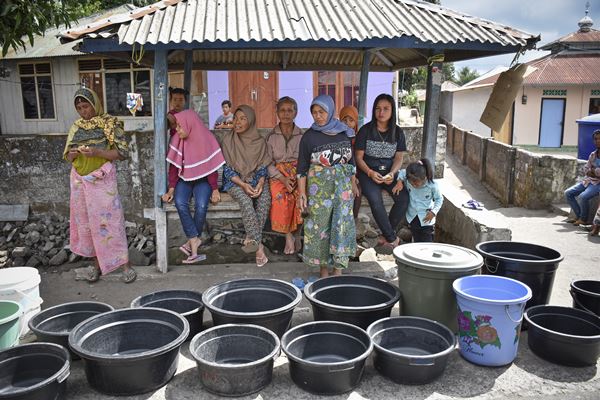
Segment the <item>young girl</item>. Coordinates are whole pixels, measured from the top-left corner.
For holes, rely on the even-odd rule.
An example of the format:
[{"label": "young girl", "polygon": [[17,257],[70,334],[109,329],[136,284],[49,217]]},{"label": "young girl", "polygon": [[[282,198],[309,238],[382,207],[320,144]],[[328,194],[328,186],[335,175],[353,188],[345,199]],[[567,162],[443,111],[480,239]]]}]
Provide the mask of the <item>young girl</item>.
[{"label": "young girl", "polygon": [[437,184],[433,179],[433,169],[429,159],[423,158],[420,160],[409,164],[405,170],[398,171],[398,181],[393,189],[393,193],[399,193],[405,185],[409,192],[409,204],[406,215],[407,221],[409,222],[414,242],[432,242],[435,222],[435,217],[439,211],[443,203],[443,198]]}]

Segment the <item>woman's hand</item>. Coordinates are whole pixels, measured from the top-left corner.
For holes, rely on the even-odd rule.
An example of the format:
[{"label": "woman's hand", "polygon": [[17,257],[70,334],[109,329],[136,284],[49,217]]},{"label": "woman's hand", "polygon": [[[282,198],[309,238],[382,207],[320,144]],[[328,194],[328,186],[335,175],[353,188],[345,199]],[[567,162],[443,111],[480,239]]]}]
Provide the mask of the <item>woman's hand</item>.
[{"label": "woman's hand", "polygon": [[255,196],[255,190],[249,183],[243,182],[242,183],[240,186],[245,193],[250,197],[254,198]]},{"label": "woman's hand", "polygon": [[396,184],[392,189],[392,193],[395,195],[397,195],[402,191],[404,187],[403,182],[402,180],[398,180]]},{"label": "woman's hand", "polygon": [[221,199],[219,190],[218,189],[214,189],[211,194],[210,200],[211,204],[215,204],[219,203]]},{"label": "woman's hand", "polygon": [[85,156],[86,157],[102,157],[103,151],[99,149],[92,147],[84,146],[80,146],[78,149],[79,153]]},{"label": "woman's hand", "polygon": [[426,215],[424,219],[424,222],[428,223],[434,219],[435,215],[431,210],[428,210]]},{"label": "woman's hand", "polygon": [[369,178],[373,180],[375,183],[380,184],[384,183],[384,180],[382,175],[377,172],[373,170],[369,170],[368,174],[367,174]]},{"label": "woman's hand", "polygon": [[297,205],[301,212],[302,213],[306,213],[307,209],[308,211],[308,206],[307,197],[305,193],[300,193],[297,200]]},{"label": "woman's hand", "polygon": [[258,183],[254,189],[255,194],[254,198],[256,198],[260,196],[263,190],[265,182],[265,178],[263,177],[264,178],[260,178]]},{"label": "woman's hand", "polygon": [[387,184],[391,184],[393,182],[394,178],[393,174],[389,173],[388,174],[382,177],[384,183]]},{"label": "woman's hand", "polygon": [[286,189],[289,193],[292,193],[296,186],[296,179],[291,177],[286,177],[282,175],[278,179],[285,185]]},{"label": "woman's hand", "polygon": [[174,188],[169,188],[167,192],[161,196],[162,201],[169,203],[171,203],[173,199],[174,193]]},{"label": "woman's hand", "polygon": [[355,198],[360,196],[360,188],[357,181],[356,176],[352,176],[351,182],[352,184],[352,192]]},{"label": "woman's hand", "polygon": [[176,128],[176,131],[178,135],[182,140],[186,139],[189,135],[189,133],[183,130],[179,124],[178,124]]}]

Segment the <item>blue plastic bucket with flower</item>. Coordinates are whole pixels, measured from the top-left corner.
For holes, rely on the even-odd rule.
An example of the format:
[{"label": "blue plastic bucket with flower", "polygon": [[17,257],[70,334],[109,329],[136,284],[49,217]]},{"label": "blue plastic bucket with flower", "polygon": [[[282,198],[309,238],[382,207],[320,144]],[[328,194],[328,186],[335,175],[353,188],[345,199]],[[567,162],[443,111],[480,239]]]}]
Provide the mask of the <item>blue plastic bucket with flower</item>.
[{"label": "blue plastic bucket with flower", "polygon": [[512,363],[517,354],[520,330],[526,302],[532,297],[532,291],[528,286],[516,280],[504,277],[487,275],[474,275],[456,279],[453,283],[453,289],[456,295],[458,309],[457,316],[460,353],[467,360],[476,364],[487,366],[500,366]]}]

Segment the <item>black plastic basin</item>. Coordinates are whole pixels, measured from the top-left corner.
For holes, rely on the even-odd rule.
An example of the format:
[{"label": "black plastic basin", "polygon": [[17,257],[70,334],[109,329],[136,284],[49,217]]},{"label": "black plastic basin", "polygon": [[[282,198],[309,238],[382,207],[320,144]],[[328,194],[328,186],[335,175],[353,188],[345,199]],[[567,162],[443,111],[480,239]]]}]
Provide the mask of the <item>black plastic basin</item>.
[{"label": "black plastic basin", "polygon": [[595,365],[600,355],[600,317],[584,311],[568,307],[550,306],[538,306],[527,309],[523,318],[529,323],[528,338],[529,347],[537,356],[558,364],[570,366],[588,366]]},{"label": "black plastic basin", "polygon": [[445,326],[435,321],[423,318],[402,316],[382,319],[371,324],[367,331],[374,344],[374,367],[383,375],[400,384],[425,384],[437,379],[443,372],[446,366],[449,355],[456,349],[457,341],[453,332]]},{"label": "black plastic basin", "polygon": [[211,313],[214,325],[234,323],[259,325],[271,330],[280,337],[289,328],[294,309],[302,299],[302,295],[299,289],[290,283],[273,279],[240,279],[226,282],[213,286],[204,292],[202,298],[204,305]]},{"label": "black plastic basin", "polygon": [[130,306],[133,308],[146,307],[150,307],[166,309],[178,313],[187,319],[190,327],[189,340],[202,330],[204,306],[202,300],[202,293],[189,290],[165,290],[144,295],[137,298],[132,301]]},{"label": "black plastic basin", "polygon": [[112,395],[129,395],[145,393],[163,386],[171,379],[177,370],[179,349],[189,334],[189,325],[186,319],[172,311],[155,308],[139,308],[135,309],[122,309],[98,315],[83,322],[74,328],[69,337],[70,348],[83,359],[88,384],[100,392]]},{"label": "black plastic basin", "polygon": [[597,316],[600,316],[600,281],[596,280],[579,280],[571,283],[570,288],[570,292],[573,299],[573,307],[576,308],[593,313]]},{"label": "black plastic basin", "polygon": [[329,320],[349,323],[365,329],[373,322],[390,316],[391,310],[396,302],[400,300],[400,293],[397,287],[383,280],[370,277],[354,276],[333,276],[326,278],[320,279],[307,285],[304,289],[305,295],[312,307],[314,320],[319,321]]},{"label": "black plastic basin", "polygon": [[190,352],[196,361],[202,385],[210,392],[223,396],[242,396],[258,392],[271,382],[274,359],[280,355],[280,340],[271,330],[255,325],[226,324],[214,327],[196,335],[190,343]]},{"label": "black plastic basin", "polygon": [[[81,301],[61,304],[44,310],[33,316],[28,322],[29,328],[33,331],[40,342],[47,342],[59,344],[69,349],[68,338],[70,333],[75,326],[93,316],[106,312],[113,311],[113,307],[105,303],[89,301]],[[72,359],[79,359],[79,357],[70,350]]]},{"label": "black plastic basin", "polygon": [[70,373],[70,359],[69,352],[62,346],[51,343],[31,343],[17,346],[0,352],[0,400],[54,400],[63,399],[66,388],[66,381]]},{"label": "black plastic basin", "polygon": [[304,324],[291,329],[281,339],[282,348],[288,358],[290,375],[295,384],[302,389],[315,394],[330,395],[345,393],[351,391],[359,384],[363,374],[365,362],[373,348],[372,341],[366,332],[357,326],[341,322],[325,321],[317,321]]}]

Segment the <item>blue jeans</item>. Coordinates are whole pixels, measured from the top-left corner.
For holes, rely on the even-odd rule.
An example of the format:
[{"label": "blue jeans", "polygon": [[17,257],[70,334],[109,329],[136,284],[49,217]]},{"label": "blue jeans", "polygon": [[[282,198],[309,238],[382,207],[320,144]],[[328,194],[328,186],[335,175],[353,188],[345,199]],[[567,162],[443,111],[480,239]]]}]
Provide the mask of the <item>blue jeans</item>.
[{"label": "blue jeans", "polygon": [[[197,237],[201,235],[205,223],[208,206],[212,190],[206,178],[202,178],[194,181],[186,181],[179,179],[175,188],[174,197],[175,206],[178,212],[181,223],[186,237],[191,238]],[[193,219],[190,211],[189,202],[193,194],[195,210]]]},{"label": "blue jeans", "polygon": [[594,185],[590,184],[586,187],[581,183],[579,183],[574,185],[565,191],[565,196],[567,201],[575,214],[576,218],[588,222],[589,208],[589,203],[591,199],[600,193],[600,184]]}]

